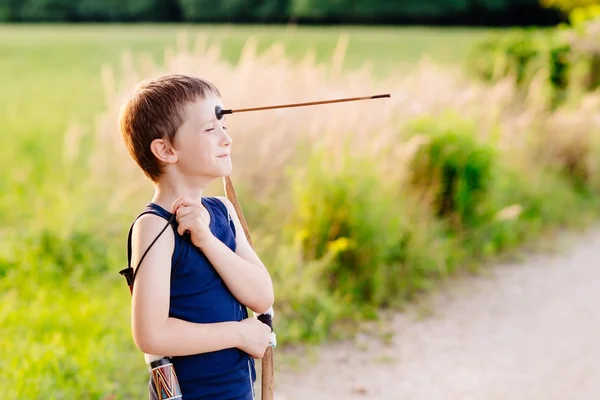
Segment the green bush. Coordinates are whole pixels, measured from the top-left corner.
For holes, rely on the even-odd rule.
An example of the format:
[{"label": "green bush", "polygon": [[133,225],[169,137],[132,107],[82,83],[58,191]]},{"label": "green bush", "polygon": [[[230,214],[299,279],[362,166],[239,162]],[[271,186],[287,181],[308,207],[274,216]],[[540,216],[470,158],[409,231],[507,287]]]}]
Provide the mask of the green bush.
[{"label": "green bush", "polygon": [[491,36],[475,45],[467,60],[467,68],[475,77],[491,83],[508,78],[512,79],[514,83],[526,93],[535,77],[543,76],[544,89],[549,92],[548,102],[550,106],[558,104],[565,94],[571,74],[573,51],[568,41],[555,30],[543,31],[532,29],[519,29],[506,34],[500,34]]},{"label": "green bush", "polygon": [[351,158],[337,164],[331,160],[331,154],[321,154],[316,152],[311,154],[307,171],[294,177],[294,215],[287,227],[301,244],[303,262],[310,262],[330,256],[331,260],[324,268],[319,279],[326,282],[326,288],[335,296],[351,304],[351,309],[361,311],[365,315],[371,314],[376,307],[384,306],[401,299],[405,299],[426,288],[431,278],[446,274],[448,252],[444,238],[435,236],[434,232],[438,228],[434,220],[409,197],[399,198],[394,194],[396,188],[378,176],[376,160]]},{"label": "green bush", "polygon": [[[426,140],[412,158],[409,179],[413,191],[430,205],[432,212],[448,227],[444,234],[455,240],[448,261],[460,265],[478,265],[483,260],[502,254],[538,237],[545,230],[565,225],[579,225],[591,216],[588,212],[574,215],[574,210],[594,210],[596,181],[596,174],[582,182],[579,170],[570,173],[564,159],[558,159],[559,167],[555,165],[555,159],[537,158],[534,151],[525,155],[525,160],[507,150],[501,152],[493,141],[478,140],[474,125],[450,115],[440,118],[423,118],[409,124],[411,134],[421,134]],[[579,162],[587,166],[592,155],[599,153],[595,146],[583,145],[585,158]]]},{"label": "green bush", "polygon": [[481,207],[489,194],[491,178],[496,156],[494,149],[491,145],[478,142],[472,127],[464,123],[455,123],[453,119],[439,120],[424,118],[413,124],[413,130],[425,136],[427,142],[419,148],[412,161],[410,182],[416,191],[430,198],[435,215],[448,221],[452,227],[458,230],[478,225],[481,221],[482,213]]},{"label": "green bush", "polygon": [[532,162],[527,165],[518,164],[509,159],[497,164],[493,171],[490,182],[489,195],[483,206],[485,222],[471,228],[461,240],[466,259],[480,265],[482,260],[490,259],[524,246],[539,237],[546,232],[562,226],[577,226],[585,222],[591,216],[586,210],[591,210],[588,198],[578,193],[562,175],[541,164],[534,166]]},{"label": "green bush", "polygon": [[519,88],[528,89],[533,79],[541,74],[545,87],[549,91],[548,106],[555,107],[562,103],[571,90],[575,93],[593,91],[600,85],[600,48],[588,44],[598,40],[597,35],[592,29],[588,30],[566,28],[548,30],[526,29],[517,29],[507,33],[493,35],[477,43],[473,48],[466,61],[467,70],[474,76],[486,82],[495,82],[510,77]]},{"label": "green bush", "polygon": [[515,32],[494,35],[480,41],[473,48],[468,58],[468,68],[475,76],[484,80],[492,82],[509,76],[514,77],[515,84],[522,84],[527,80],[531,66],[539,56],[540,51],[536,43],[533,38],[533,34],[528,30],[516,30]]},{"label": "green bush", "polygon": [[[324,341],[331,336],[333,326],[338,321],[351,313],[349,305],[328,290],[326,280],[322,278],[327,275],[326,269],[336,253],[331,252],[322,258],[308,261],[303,259],[301,249],[298,242],[287,245],[283,245],[274,240],[270,240],[267,248],[260,252],[268,255],[268,265],[276,266],[271,273],[274,283],[276,295],[275,306],[278,342],[283,345],[290,343],[318,343]],[[262,238],[263,243],[268,238]]]},{"label": "green bush", "polygon": [[[397,181],[382,179],[378,160],[351,156],[345,148],[340,150],[343,155],[314,151],[306,155],[306,168],[295,169],[291,176],[293,188],[289,214],[283,235],[273,242],[273,249],[262,252],[269,255],[269,264],[278,266],[274,271],[279,298],[277,307],[285,316],[285,340],[319,341],[327,337],[337,322],[377,316],[377,309],[409,301],[458,269],[475,269],[484,260],[492,259],[533,240],[554,227],[583,223],[594,212],[593,199],[576,190],[567,178],[549,164],[530,159],[523,161],[508,151],[501,152],[493,141],[484,141],[479,138],[474,124],[449,114],[435,118],[422,118],[408,124],[409,135],[421,135],[426,139],[409,161],[407,185]],[[281,242],[294,243],[295,247],[281,246]]]}]

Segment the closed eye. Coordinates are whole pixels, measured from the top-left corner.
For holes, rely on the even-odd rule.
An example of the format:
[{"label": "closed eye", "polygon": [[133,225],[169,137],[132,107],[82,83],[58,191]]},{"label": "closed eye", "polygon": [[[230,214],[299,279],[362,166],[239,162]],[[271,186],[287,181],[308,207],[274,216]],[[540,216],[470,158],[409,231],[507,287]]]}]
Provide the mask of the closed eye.
[{"label": "closed eye", "polygon": [[[207,132],[214,131],[214,128],[208,128],[204,131]],[[226,126],[222,126],[223,129],[226,130],[227,130],[227,127]]]}]

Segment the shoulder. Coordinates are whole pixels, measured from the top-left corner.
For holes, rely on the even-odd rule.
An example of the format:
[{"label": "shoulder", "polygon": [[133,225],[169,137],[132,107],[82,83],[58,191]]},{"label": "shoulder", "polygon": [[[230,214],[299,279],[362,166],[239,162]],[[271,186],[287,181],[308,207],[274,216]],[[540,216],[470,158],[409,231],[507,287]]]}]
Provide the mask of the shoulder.
[{"label": "shoulder", "polygon": [[156,241],[153,247],[158,247],[166,250],[173,249],[174,245],[174,234],[173,229],[167,229],[170,224],[166,219],[158,215],[152,213],[148,213],[139,217],[134,223],[132,229],[132,244],[134,249],[146,248]]},{"label": "shoulder", "polygon": [[228,215],[228,217],[231,216],[231,219],[235,222],[236,226],[240,221],[240,217],[241,216],[237,215],[236,209],[233,203],[227,198],[223,196],[215,196],[216,201],[220,203],[220,205],[223,209]]},{"label": "shoulder", "polygon": [[235,209],[233,205],[230,200],[223,196],[215,196],[214,198],[221,202],[229,212],[229,213],[234,214],[235,214]]},{"label": "shoulder", "polygon": [[241,231],[243,229],[240,218],[237,214],[235,208],[233,204],[230,200],[225,197],[221,196],[216,196],[215,198],[217,202],[219,202],[222,208],[226,214],[227,219],[235,237],[238,238],[237,232]]},{"label": "shoulder", "polygon": [[149,212],[142,215],[135,221],[133,226],[133,230],[139,232],[146,232],[153,233],[154,231],[161,230],[169,221],[154,212]]}]

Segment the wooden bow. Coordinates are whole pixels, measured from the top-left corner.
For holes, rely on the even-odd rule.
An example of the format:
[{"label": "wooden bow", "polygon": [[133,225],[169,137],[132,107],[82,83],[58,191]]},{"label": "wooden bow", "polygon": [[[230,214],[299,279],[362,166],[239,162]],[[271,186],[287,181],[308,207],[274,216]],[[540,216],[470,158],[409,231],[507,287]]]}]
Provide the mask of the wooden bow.
[{"label": "wooden bow", "polygon": [[[268,346],[262,359],[261,372],[262,370],[261,381],[261,400],[273,400],[274,390],[274,379],[273,356],[273,347]],[[224,178],[225,184],[225,190],[227,199],[232,203],[239,218],[247,239],[251,247],[254,248],[247,224],[233,185],[231,178],[228,176]]]}]

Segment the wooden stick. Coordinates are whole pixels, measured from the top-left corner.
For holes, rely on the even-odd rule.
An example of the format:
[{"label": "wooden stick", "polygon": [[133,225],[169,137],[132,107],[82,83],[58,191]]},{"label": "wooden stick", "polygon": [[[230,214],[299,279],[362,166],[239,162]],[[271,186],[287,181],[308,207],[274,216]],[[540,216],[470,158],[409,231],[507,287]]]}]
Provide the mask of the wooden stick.
[{"label": "wooden stick", "polygon": [[329,100],[287,104],[270,106],[256,107],[251,108],[229,109],[222,110],[219,106],[216,110],[217,118],[220,119],[223,115],[243,112],[265,110],[285,108],[307,106],[326,104],[345,102],[354,101],[375,99],[382,98],[391,98],[390,94],[381,94],[379,95],[365,96],[359,97],[345,98]]},{"label": "wooden stick", "polygon": [[[274,392],[274,379],[273,356],[273,347],[268,346],[262,359],[262,376],[261,381],[262,385],[261,392],[261,400],[273,400]],[[224,178],[225,182],[225,186],[226,196],[233,205],[239,218],[247,239],[251,246],[254,247],[250,235],[247,223],[230,177],[228,176]]]}]

